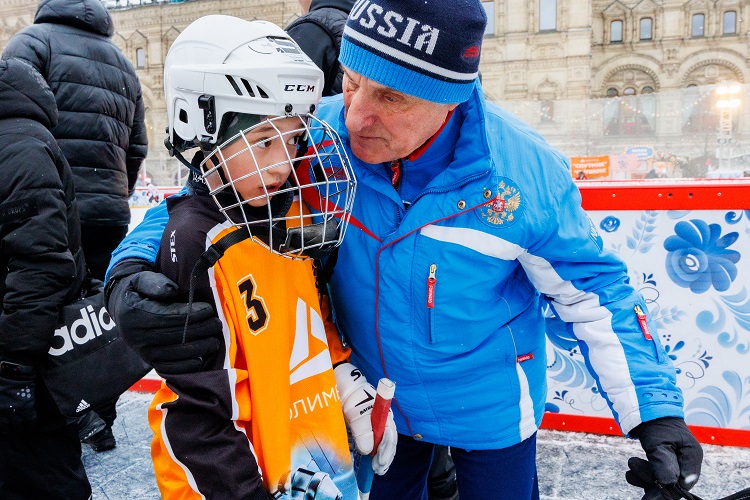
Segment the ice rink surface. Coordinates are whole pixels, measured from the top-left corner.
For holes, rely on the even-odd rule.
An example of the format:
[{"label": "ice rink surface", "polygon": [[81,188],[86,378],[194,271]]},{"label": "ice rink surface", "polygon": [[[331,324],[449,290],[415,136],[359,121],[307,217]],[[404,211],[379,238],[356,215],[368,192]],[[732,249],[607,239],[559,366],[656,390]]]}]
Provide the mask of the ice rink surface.
[{"label": "ice rink surface", "polygon": [[[639,500],[641,491],[627,484],[624,478],[629,456],[644,456],[639,444],[627,438],[568,432],[540,430],[538,437],[538,464],[541,499],[582,500],[608,499]],[[128,392],[120,398],[117,406],[118,416],[113,429],[118,442],[115,450],[96,454],[87,446],[83,444],[83,458],[92,486],[94,500],[147,500],[160,498],[155,482],[149,451],[151,434],[146,418],[147,408],[153,395],[148,393]],[[704,445],[705,455],[701,479],[692,491],[705,500],[715,500],[750,486],[750,449]],[[488,500],[503,499],[502,492],[488,493]]]}]

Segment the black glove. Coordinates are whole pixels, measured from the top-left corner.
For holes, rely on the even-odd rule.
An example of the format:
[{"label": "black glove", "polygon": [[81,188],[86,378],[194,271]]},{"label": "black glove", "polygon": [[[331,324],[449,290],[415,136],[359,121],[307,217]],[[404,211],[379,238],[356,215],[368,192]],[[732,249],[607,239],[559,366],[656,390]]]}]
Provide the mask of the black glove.
[{"label": "black glove", "polygon": [[688,492],[696,483],[700,475],[703,452],[701,446],[690,431],[682,418],[667,417],[641,423],[630,433],[639,439],[649,462],[636,458],[631,458],[628,463],[630,470],[626,474],[626,480],[631,484],[646,489],[646,494],[643,498],[648,500],[664,498],[668,500],[683,498],[691,498]]},{"label": "black glove", "polygon": [[35,388],[36,370],[31,366],[14,363],[7,361],[0,361],[0,430],[6,431],[20,427],[31,427],[36,423],[35,400]]},{"label": "black glove", "polygon": [[[192,373],[202,369],[204,360],[221,347],[222,325],[209,303],[195,302],[189,306],[183,302],[173,302],[178,294],[178,286],[164,275],[154,272],[151,264],[141,259],[126,259],[115,266],[110,272],[105,291],[107,309],[120,329],[125,340],[135,351],[161,375]],[[189,312],[190,316],[187,329],[185,323]]]}]

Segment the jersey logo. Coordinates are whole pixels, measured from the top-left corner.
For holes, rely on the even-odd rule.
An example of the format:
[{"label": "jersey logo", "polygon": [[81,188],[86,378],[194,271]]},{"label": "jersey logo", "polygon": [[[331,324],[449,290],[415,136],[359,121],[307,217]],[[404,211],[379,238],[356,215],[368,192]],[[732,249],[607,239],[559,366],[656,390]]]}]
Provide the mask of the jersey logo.
[{"label": "jersey logo", "polygon": [[507,227],[513,224],[519,217],[522,212],[522,195],[517,185],[510,180],[503,178],[498,184],[497,189],[497,193],[492,200],[477,209],[480,219],[486,224],[495,227]]},{"label": "jersey logo", "polygon": [[328,347],[324,323],[319,313],[305,303],[302,299],[298,298],[296,310],[296,323],[294,343],[290,359],[290,385],[333,368]]}]

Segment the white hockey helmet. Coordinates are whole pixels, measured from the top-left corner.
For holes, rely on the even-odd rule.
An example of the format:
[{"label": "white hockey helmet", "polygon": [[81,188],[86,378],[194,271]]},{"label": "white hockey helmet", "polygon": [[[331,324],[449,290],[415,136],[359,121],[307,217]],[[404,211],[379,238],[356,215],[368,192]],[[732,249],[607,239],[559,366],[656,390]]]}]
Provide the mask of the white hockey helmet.
[{"label": "white hockey helmet", "polygon": [[272,23],[264,21],[249,21],[225,15],[210,15],[199,18],[185,28],[172,44],[166,57],[164,72],[164,88],[168,119],[169,141],[180,150],[203,144],[216,145],[222,125],[226,123],[228,113],[238,113],[261,116],[277,116],[312,113],[320,99],[324,82],[323,73],[282,29]]},{"label": "white hockey helmet", "polygon": [[[288,35],[274,24],[262,21],[247,21],[223,15],[211,15],[196,20],[178,36],[167,54],[164,81],[171,143],[178,151],[199,145],[206,155],[199,168],[211,195],[230,223],[248,232],[250,236],[276,254],[294,258],[320,257],[341,243],[350,218],[355,190],[354,174],[339,135],[326,123],[312,115],[320,99],[323,85],[323,74]],[[271,172],[290,172],[282,186]],[[264,152],[271,149],[277,152],[270,163]]]}]

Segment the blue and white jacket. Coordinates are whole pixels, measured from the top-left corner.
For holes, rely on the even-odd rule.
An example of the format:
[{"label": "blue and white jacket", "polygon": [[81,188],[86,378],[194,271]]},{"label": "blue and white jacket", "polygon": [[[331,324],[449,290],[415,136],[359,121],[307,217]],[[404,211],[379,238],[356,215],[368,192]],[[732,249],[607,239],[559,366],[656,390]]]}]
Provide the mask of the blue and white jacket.
[{"label": "blue and white jacket", "polygon": [[[511,446],[534,434],[542,420],[546,397],[545,322],[542,312],[543,301],[548,301],[579,343],[581,351],[625,435],[641,422],[668,416],[682,417],[682,394],[675,382],[675,373],[651,325],[651,335],[639,323],[634,307],[647,311],[643,298],[629,285],[625,264],[603,248],[601,238],[581,207],[581,197],[572,180],[566,159],[525,124],[485,100],[477,89],[468,101],[458,106],[449,121],[428,149],[412,162],[404,160],[404,179],[412,167],[439,172],[406,210],[384,164],[363,164],[349,151],[358,182],[352,218],[330,282],[338,327],[353,349],[352,360],[373,384],[385,375],[397,384],[394,413],[399,432],[421,440],[469,449],[495,449]],[[151,210],[142,224],[114,251],[112,265],[130,256],[154,261],[167,215],[163,206]],[[348,146],[341,96],[323,101],[318,116],[332,125]]]}]

